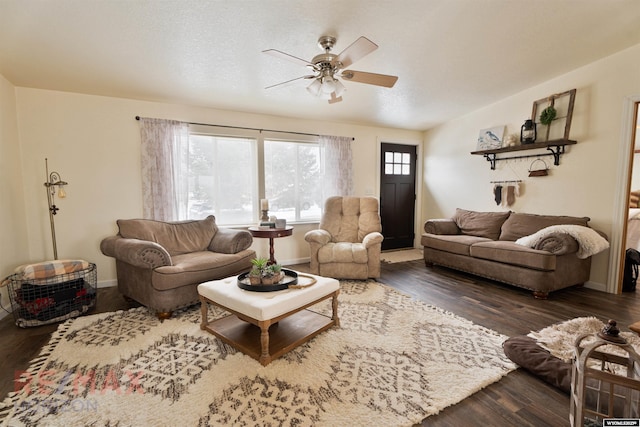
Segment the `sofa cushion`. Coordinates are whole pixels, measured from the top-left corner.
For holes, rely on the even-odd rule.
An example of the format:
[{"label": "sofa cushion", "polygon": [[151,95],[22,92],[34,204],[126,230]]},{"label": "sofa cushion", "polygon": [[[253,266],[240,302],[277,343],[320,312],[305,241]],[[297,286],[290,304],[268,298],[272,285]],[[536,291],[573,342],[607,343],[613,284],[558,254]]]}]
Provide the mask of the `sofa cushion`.
[{"label": "sofa cushion", "polygon": [[470,254],[472,257],[484,259],[501,263],[508,264],[546,271],[553,271],[556,267],[556,256],[546,251],[537,250],[519,245],[513,242],[507,241],[490,241],[486,242],[479,242],[472,245],[470,249]]},{"label": "sofa cushion", "polygon": [[470,255],[470,249],[471,245],[481,242],[490,242],[491,240],[487,238],[460,234],[458,235],[444,235],[428,234],[422,234],[421,242],[424,247],[430,248],[452,253],[468,256]]},{"label": "sofa cushion", "polygon": [[206,219],[174,222],[166,222],[144,219],[134,219],[118,220],[119,233],[122,237],[150,241],[157,243],[167,250],[171,256],[200,251],[206,251],[212,239],[218,230],[213,216],[208,216]]},{"label": "sofa cushion", "polygon": [[499,240],[514,241],[522,237],[533,234],[544,228],[555,225],[566,225],[564,224],[587,226],[590,218],[586,217],[559,216],[518,213],[513,212],[506,221],[502,224],[502,228],[499,236]]},{"label": "sofa cushion", "polygon": [[502,225],[509,216],[511,212],[475,212],[457,208],[455,213],[453,219],[463,234],[481,237],[485,237],[493,240],[497,240],[500,234]]}]

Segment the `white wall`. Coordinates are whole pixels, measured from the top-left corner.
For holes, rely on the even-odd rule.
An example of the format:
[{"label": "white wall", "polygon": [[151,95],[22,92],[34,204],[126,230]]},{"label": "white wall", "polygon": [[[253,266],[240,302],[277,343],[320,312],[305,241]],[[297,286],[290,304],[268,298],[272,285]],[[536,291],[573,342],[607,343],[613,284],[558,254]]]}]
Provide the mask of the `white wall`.
[{"label": "white wall", "polygon": [[[507,209],[497,206],[493,200],[491,180],[523,179],[520,197],[510,209],[517,212],[587,216],[591,218],[590,225],[611,235],[620,141],[622,130],[621,120],[625,98],[640,93],[640,44],[505,99],[426,132],[424,152],[424,191],[422,211],[424,219],[451,216],[457,207],[475,210],[493,211]],[[576,87],[577,91],[570,138],[578,141],[577,145],[567,147],[567,153],[562,156],[558,167],[545,158],[552,169],[548,177],[528,178],[528,169],[533,159],[497,162],[496,170],[490,170],[489,163],[481,156],[468,154],[474,150],[479,129],[507,124],[508,133],[517,133],[525,119],[530,117],[533,101],[568,90]],[[607,282],[609,251],[594,256],[590,286],[604,290]],[[532,152],[519,152],[514,154],[532,154]]]},{"label": "white wall", "polygon": [[[21,160],[17,119],[15,89],[4,77],[0,75],[0,183],[0,198],[2,205],[0,212],[0,280],[11,274],[16,266],[29,261],[27,235],[27,224],[25,218],[24,192],[20,166]],[[0,288],[0,299],[4,307],[9,307],[7,288]],[[44,196],[43,186],[37,189]],[[6,312],[0,310],[0,319]]]},{"label": "white wall", "polygon": [[[634,154],[633,159],[633,165],[631,177],[631,190],[640,190],[640,152]],[[635,140],[634,144],[635,150],[640,150],[640,108],[636,114],[636,123]]]},{"label": "white wall", "polygon": [[[139,125],[134,116],[166,118],[186,121],[346,136],[355,137],[353,144],[355,194],[364,194],[373,190],[377,195],[377,157],[379,141],[410,141],[422,143],[422,132],[277,117],[151,102],[24,88],[16,88],[16,97],[20,143],[23,153],[22,169],[24,177],[23,189],[27,213],[29,259],[33,262],[53,258],[46,199],[43,186],[45,180],[44,159],[49,158],[49,168],[58,172],[70,184],[66,187],[67,198],[55,201],[61,209],[55,218],[59,258],[82,258],[97,263],[99,283],[113,282],[116,278],[114,261],[100,253],[99,246],[101,239],[116,232],[116,220],[120,218],[133,218],[142,216]],[[303,238],[306,231],[317,227],[317,223],[295,226],[294,236],[275,240],[276,256],[282,262],[308,259],[308,245]],[[254,249],[261,255],[268,256],[268,240],[255,238]]]}]

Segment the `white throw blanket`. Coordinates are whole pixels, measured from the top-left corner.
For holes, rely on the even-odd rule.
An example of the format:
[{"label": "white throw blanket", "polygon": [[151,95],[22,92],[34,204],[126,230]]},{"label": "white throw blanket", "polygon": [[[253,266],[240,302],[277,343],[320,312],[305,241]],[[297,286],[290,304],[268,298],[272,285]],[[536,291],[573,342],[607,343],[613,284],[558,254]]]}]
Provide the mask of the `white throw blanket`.
[{"label": "white throw blanket", "polygon": [[575,239],[579,245],[579,249],[576,255],[579,259],[584,259],[601,252],[609,248],[609,242],[594,230],[588,227],[577,225],[555,225],[544,228],[533,234],[518,239],[515,243],[523,246],[534,247],[545,238],[555,233],[564,233],[569,235]]}]

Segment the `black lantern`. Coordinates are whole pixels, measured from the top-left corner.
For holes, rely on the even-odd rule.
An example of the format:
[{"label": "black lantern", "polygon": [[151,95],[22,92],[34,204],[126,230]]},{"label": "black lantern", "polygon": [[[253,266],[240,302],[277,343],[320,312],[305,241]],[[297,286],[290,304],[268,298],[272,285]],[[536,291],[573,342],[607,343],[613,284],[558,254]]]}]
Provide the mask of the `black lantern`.
[{"label": "black lantern", "polygon": [[523,144],[530,144],[535,142],[537,135],[536,123],[531,119],[527,119],[521,128],[520,141]]}]

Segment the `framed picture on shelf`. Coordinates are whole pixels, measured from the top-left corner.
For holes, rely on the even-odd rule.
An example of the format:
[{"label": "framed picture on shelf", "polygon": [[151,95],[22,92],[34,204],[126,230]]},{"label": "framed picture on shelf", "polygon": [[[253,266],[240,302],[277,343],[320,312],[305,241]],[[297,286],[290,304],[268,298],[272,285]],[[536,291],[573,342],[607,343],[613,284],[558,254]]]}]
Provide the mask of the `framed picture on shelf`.
[{"label": "framed picture on shelf", "polygon": [[505,129],[505,126],[498,126],[493,128],[483,129],[479,132],[477,143],[476,150],[480,151],[485,150],[500,148],[502,148]]},{"label": "framed picture on shelf", "polygon": [[562,139],[569,139],[569,136],[575,100],[576,88],[571,90],[553,95],[534,101],[532,111],[531,119],[536,123],[537,131],[537,141],[541,142]]}]

